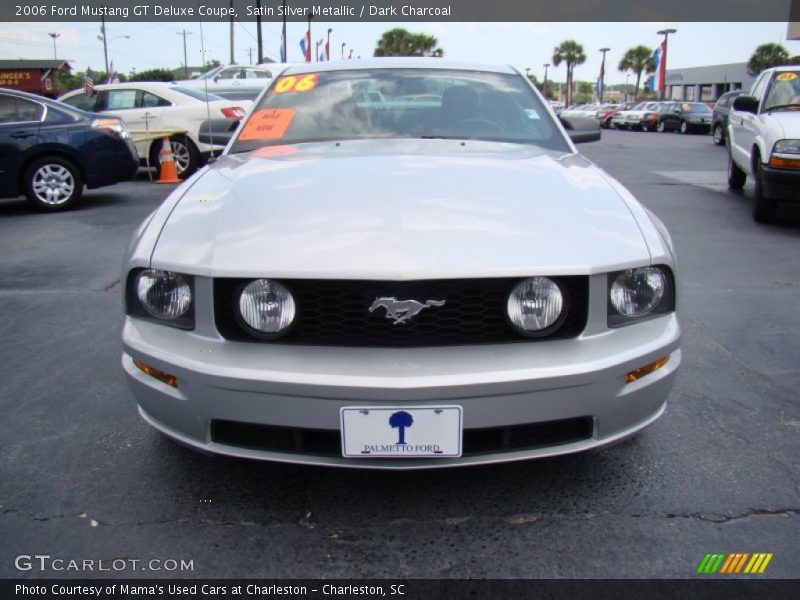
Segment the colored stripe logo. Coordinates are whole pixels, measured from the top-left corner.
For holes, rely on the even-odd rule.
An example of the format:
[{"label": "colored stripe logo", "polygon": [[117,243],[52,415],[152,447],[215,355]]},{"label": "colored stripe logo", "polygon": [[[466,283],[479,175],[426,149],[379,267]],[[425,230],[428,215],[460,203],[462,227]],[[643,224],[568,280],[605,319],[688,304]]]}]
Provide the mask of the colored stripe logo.
[{"label": "colored stripe logo", "polygon": [[707,553],[697,568],[696,573],[701,574],[762,574],[773,557],[773,553]]}]

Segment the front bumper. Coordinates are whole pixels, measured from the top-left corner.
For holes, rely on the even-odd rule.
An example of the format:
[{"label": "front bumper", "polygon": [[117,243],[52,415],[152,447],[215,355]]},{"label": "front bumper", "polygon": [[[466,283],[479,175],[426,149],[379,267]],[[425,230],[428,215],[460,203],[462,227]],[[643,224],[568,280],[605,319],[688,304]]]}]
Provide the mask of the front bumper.
[{"label": "front bumper", "polygon": [[[648,425],[662,413],[681,360],[679,324],[674,313],[623,328],[597,331],[573,339],[477,346],[390,349],[382,348],[338,348],[233,342],[127,317],[123,332],[123,366],[144,420],[169,436],[199,450],[232,456],[308,464],[365,468],[414,469],[501,462],[578,452],[613,443]],[[211,424],[219,421],[325,431],[338,435],[340,406],[461,405],[464,431],[585,418],[591,419],[591,429],[585,438],[557,444],[536,444],[508,451],[472,452],[460,458],[422,459],[359,459],[288,449],[278,451],[214,440]],[[132,363],[134,358],[177,377],[177,390],[143,373]],[[626,373],[664,356],[670,356],[666,366],[634,382],[626,383]]]},{"label": "front bumper", "polygon": [[766,166],[762,166],[761,176],[764,195],[768,198],[786,201],[800,201],[800,171],[788,169],[783,169]]}]

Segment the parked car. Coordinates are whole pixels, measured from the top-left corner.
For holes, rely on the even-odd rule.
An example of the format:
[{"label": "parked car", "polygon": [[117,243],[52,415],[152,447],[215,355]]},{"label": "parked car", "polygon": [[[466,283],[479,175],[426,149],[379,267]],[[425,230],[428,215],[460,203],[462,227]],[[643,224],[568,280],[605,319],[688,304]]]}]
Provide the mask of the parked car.
[{"label": "parked car", "polygon": [[36,95],[0,88],[0,197],[7,198],[24,194],[33,207],[46,211],[64,210],[78,202],[82,195],[84,186],[90,189],[111,185],[134,177],[138,167],[138,157],[124,122],[115,118],[101,118]]},{"label": "parked car", "polygon": [[754,196],[753,217],[757,222],[770,222],[777,217],[778,201],[800,202],[800,68],[793,66],[766,69],[758,77],[747,95],[740,95],[733,100],[727,132],[729,153],[728,182],[730,188],[739,190],[743,187],[747,177],[752,177],[754,184]]},{"label": "parked car", "polygon": [[657,105],[654,107],[647,108],[643,111],[641,129],[646,132],[651,131],[656,131],[659,117],[659,115],[671,109],[676,103],[673,101],[661,101],[655,104]]},{"label": "parked car", "polygon": [[613,125],[617,128],[630,130],[641,129],[645,112],[657,110],[659,105],[658,101],[641,102],[631,109],[618,111],[612,118]]},{"label": "parked car", "polygon": [[271,84],[275,76],[289,65],[285,63],[271,63],[255,65],[228,65],[215,68],[194,79],[181,80],[176,83],[180,86],[214,94],[220,97],[230,100],[254,100],[258,94]]},{"label": "parked car", "polygon": [[[154,82],[131,82],[127,83],[97,85],[93,94],[87,96],[82,89],[73,91],[62,96],[58,99],[67,105],[98,114],[122,118],[137,138],[149,130],[170,129],[187,131],[186,135],[175,135],[170,138],[178,175],[183,178],[189,176],[200,166],[205,163],[213,151],[220,153],[225,145],[211,145],[200,142],[198,136],[201,123],[211,117],[241,120],[252,104],[249,100],[230,101],[201,91],[170,83]],[[159,168],[158,158],[162,145],[160,138],[135,142],[142,163]]]},{"label": "parked car", "polygon": [[611,123],[611,119],[616,112],[621,109],[622,105],[618,104],[603,104],[596,110],[595,117],[603,128],[609,128]]},{"label": "parked car", "polygon": [[[123,282],[126,309],[122,364],[144,419],[161,432],[197,449],[232,456],[310,464],[393,469],[430,468],[516,460],[576,452],[611,444],[642,429],[660,417],[681,360],[673,248],[665,227],[620,184],[578,153],[573,142],[600,139],[597,120],[563,116],[564,129],[526,77],[511,67],[470,66],[437,59],[384,58],[307,64],[290,68],[260,100],[219,159],[176,190],[134,235],[125,262]],[[439,106],[391,106],[413,83],[418,92],[439,95]],[[358,106],[358,94],[379,89],[386,103]]]},{"label": "parked car", "polygon": [[720,96],[713,108],[712,123],[712,130],[713,140],[716,145],[725,145],[726,134],[728,123],[728,117],[733,99],[742,94],[743,90],[738,90],[725,93]]},{"label": "parked car", "polygon": [[582,105],[576,105],[566,109],[560,113],[561,115],[585,118],[594,118],[599,107],[595,104],[584,104]]},{"label": "parked car", "polygon": [[694,132],[709,133],[711,125],[712,111],[706,104],[695,102],[677,102],[658,114],[657,127],[657,132],[679,131],[685,134]]}]

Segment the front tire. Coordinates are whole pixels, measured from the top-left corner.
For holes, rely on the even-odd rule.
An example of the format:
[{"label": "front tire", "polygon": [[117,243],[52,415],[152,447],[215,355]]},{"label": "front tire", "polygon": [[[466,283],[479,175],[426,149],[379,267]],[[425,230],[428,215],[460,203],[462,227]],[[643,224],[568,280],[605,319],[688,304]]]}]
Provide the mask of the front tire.
[{"label": "front tire", "polygon": [[663,133],[666,132],[666,128],[665,123],[664,121],[659,121],[656,128],[659,133]]},{"label": "front tire", "polygon": [[[175,162],[176,170],[179,178],[186,179],[198,169],[200,165],[200,154],[191,139],[185,136],[173,136],[169,139]],[[159,155],[163,143],[160,139],[151,144],[150,157],[150,166],[155,168],[157,173],[155,178],[159,178],[161,170],[160,166]]]},{"label": "front tire", "polygon": [[776,219],[777,213],[777,200],[765,197],[764,193],[762,180],[763,176],[761,163],[759,159],[754,172],[754,181],[755,187],[754,194],[753,217],[754,221],[761,223],[767,223],[772,222]]},{"label": "front tire", "polygon": [[689,129],[688,125],[686,121],[682,121],[680,127],[680,132],[683,134],[687,134],[689,133]]},{"label": "front tire", "polygon": [[725,141],[724,131],[721,124],[715,124],[713,131],[713,140],[715,145],[724,145]]},{"label": "front tire", "polygon": [[23,182],[24,193],[32,206],[38,210],[48,212],[53,212],[67,209],[81,198],[83,190],[83,178],[80,170],[75,163],[68,159],[57,156],[43,156],[30,163],[25,170]]}]

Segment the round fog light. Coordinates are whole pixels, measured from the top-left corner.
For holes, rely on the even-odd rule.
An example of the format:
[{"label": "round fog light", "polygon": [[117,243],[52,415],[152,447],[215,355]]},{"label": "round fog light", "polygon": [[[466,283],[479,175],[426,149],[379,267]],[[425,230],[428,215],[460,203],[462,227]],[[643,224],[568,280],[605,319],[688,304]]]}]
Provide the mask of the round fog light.
[{"label": "round fog light", "polygon": [[512,290],[507,302],[507,310],[509,318],[513,325],[525,334],[541,334],[557,325],[564,315],[564,298],[560,287],[552,280],[546,277],[532,277],[521,282]]},{"label": "round fog light", "polygon": [[247,325],[258,333],[269,335],[275,335],[285,330],[293,322],[295,314],[295,301],[287,288],[278,282],[265,279],[258,279],[247,284],[241,291],[238,302],[238,311],[241,318]]}]

